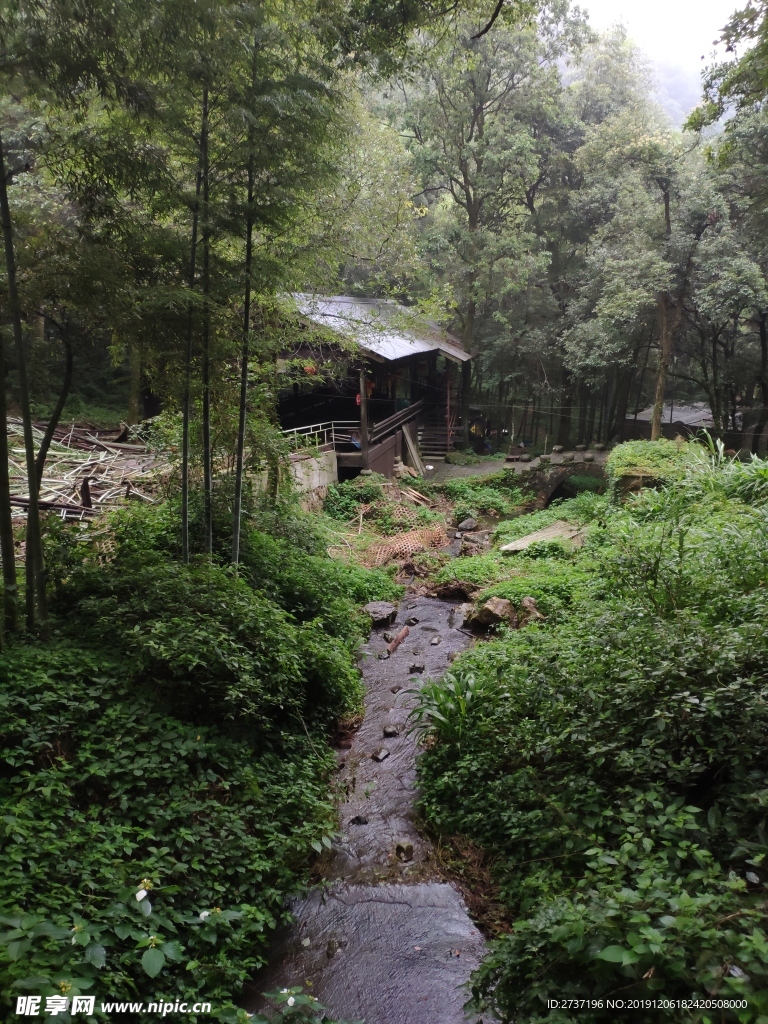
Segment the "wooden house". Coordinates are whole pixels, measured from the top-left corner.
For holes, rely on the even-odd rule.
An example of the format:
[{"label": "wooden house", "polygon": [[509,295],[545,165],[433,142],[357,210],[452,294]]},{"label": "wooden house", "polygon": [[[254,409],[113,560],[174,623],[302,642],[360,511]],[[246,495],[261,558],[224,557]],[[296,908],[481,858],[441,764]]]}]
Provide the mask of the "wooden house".
[{"label": "wooden house", "polygon": [[279,412],[283,430],[300,442],[303,436],[336,451],[340,480],[368,469],[391,478],[398,460],[420,468],[419,460],[433,461],[444,458],[461,432],[460,400],[462,375],[468,373],[470,356],[458,340],[415,311],[391,301],[344,296],[323,297],[300,295],[294,297],[304,318],[325,329],[326,337],[335,335],[354,345],[342,371],[331,382],[318,386],[310,379],[280,393]]}]

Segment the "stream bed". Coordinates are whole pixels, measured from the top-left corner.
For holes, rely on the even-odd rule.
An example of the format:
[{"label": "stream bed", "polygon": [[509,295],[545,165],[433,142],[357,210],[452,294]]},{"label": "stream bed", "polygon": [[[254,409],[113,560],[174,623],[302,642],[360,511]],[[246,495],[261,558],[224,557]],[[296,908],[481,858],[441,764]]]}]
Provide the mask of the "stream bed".
[{"label": "stream bed", "polygon": [[[338,841],[318,866],[324,881],[291,906],[294,922],[277,935],[270,962],[254,979],[252,1011],[263,1005],[257,994],[297,985],[306,986],[337,1018],[369,1024],[465,1024],[466,984],[484,954],[484,939],[469,917],[459,892],[439,875],[431,843],[419,828],[415,810],[417,741],[406,725],[413,698],[408,692],[430,678],[437,679],[449,668],[451,660],[470,643],[456,605],[436,599],[406,595],[400,603],[394,625],[374,629],[360,656],[366,690],[364,719],[338,752],[340,797]],[[397,633],[408,623],[410,634],[388,659],[378,658],[388,645],[383,632]]]}]

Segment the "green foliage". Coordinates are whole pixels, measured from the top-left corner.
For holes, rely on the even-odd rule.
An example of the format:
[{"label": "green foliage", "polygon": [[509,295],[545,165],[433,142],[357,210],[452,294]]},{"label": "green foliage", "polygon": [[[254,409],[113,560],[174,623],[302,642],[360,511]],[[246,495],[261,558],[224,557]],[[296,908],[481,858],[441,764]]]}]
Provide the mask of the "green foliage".
[{"label": "green foliage", "polygon": [[519,516],[501,523],[497,526],[493,539],[501,545],[523,537],[561,520],[581,525],[599,521],[608,508],[608,498],[589,492],[585,492],[575,498],[564,500],[555,500],[545,509]]},{"label": "green foliage", "polygon": [[345,522],[359,514],[360,504],[369,504],[384,499],[383,485],[385,478],[377,474],[365,477],[360,476],[348,481],[330,485],[327,494],[324,504],[324,511],[333,518]]},{"label": "green foliage", "polygon": [[229,737],[213,720],[200,725],[194,706],[181,718],[168,713],[163,694],[125,658],[64,640],[44,645],[17,645],[0,658],[1,703],[0,752],[4,769],[0,783],[6,851],[0,873],[0,900],[7,928],[0,957],[3,1000],[30,989],[43,994],[89,992],[118,999],[145,998],[148,976],[178,998],[203,997],[223,1007],[264,959],[269,931],[282,916],[282,903],[313,843],[333,830],[333,816],[324,784],[333,759],[318,736],[312,743],[301,730],[265,730]]},{"label": "green foliage", "polygon": [[[303,992],[302,986],[296,986],[266,995],[272,1005],[266,1015],[261,1013],[250,1018],[252,1024],[274,1024],[285,1021],[303,1021],[312,1024],[345,1024],[345,1022],[331,1020],[326,1014],[326,1008],[320,1004],[318,998]],[[355,1024],[364,1024],[364,1022],[355,1022]]]},{"label": "green foliage", "polygon": [[[749,1010],[718,1012],[718,1020],[757,1021],[768,985],[765,811],[768,788],[768,636],[763,626],[768,609],[768,542],[764,513],[724,494],[731,471],[726,464],[706,471],[723,482],[704,487],[693,471],[685,480],[610,508],[600,498],[601,514],[583,552],[570,559],[533,559],[523,574],[486,590],[515,599],[537,582],[558,613],[545,627],[514,631],[465,653],[453,667],[454,678],[472,680],[473,701],[459,707],[452,694],[427,693],[416,714],[428,719],[434,706],[431,744],[420,765],[424,812],[437,833],[467,835],[493,856],[501,898],[515,923],[509,935],[499,937],[474,980],[474,996],[506,1021],[576,1021],[569,1011],[546,1014],[546,997],[603,998],[612,993],[636,998],[747,997]],[[604,1006],[579,1012],[578,1021],[611,1024],[616,1014]],[[639,1008],[634,1018],[643,1024],[656,1024],[660,1010]],[[550,576],[561,574],[562,593],[544,591]]]},{"label": "green foliage", "polygon": [[[583,602],[599,593],[604,586],[602,579],[594,572],[594,568],[582,555],[574,559],[561,555],[554,558],[544,557],[515,567],[514,574],[509,578],[494,583],[478,595],[477,600],[481,602],[492,596],[508,599],[518,608],[523,598],[529,596],[535,598],[539,610],[548,617],[565,608]],[[505,559],[507,565],[511,560]]]},{"label": "green foliage", "polygon": [[115,999],[143,999],[148,977],[179,998],[212,1001],[221,1019],[236,1019],[231,1000],[265,958],[269,932],[282,918],[284,897],[297,886],[308,856],[330,842],[335,816],[327,797],[333,760],[325,735],[328,722],[357,708],[361,691],[353,651],[368,626],[356,605],[400,592],[386,575],[336,563],[249,528],[244,535],[240,571],[201,559],[186,567],[175,561],[179,523],[175,505],[126,507],[93,535],[59,524],[48,534],[56,638],[48,643],[14,643],[0,657],[0,801],[8,854],[0,867],[0,909],[7,927],[0,956],[0,986],[5,1000],[28,990],[44,994],[85,991]]},{"label": "green foliage", "polygon": [[486,477],[463,477],[450,479],[434,487],[436,491],[444,493],[454,504],[454,515],[458,522],[469,517],[476,518],[483,515],[510,515],[527,500],[522,490],[516,485],[514,476],[503,471]]},{"label": "green foliage", "polygon": [[562,542],[555,540],[547,541],[543,540],[541,541],[535,541],[518,553],[518,557],[525,559],[539,559],[543,558],[558,559],[564,559],[569,557],[569,552]]},{"label": "green foliage", "polygon": [[609,480],[614,481],[626,476],[646,476],[663,482],[682,479],[695,449],[687,442],[660,438],[655,441],[630,441],[618,446],[609,454],[605,467]]}]

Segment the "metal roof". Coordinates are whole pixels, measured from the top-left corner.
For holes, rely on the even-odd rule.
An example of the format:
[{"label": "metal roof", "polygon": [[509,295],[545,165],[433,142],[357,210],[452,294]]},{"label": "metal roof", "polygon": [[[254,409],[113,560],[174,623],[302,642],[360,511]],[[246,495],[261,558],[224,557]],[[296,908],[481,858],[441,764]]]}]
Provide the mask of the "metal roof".
[{"label": "metal roof", "polygon": [[454,362],[461,363],[473,358],[462,347],[460,341],[417,312],[392,301],[344,296],[316,296],[298,293],[294,297],[301,312],[315,322],[354,339],[366,353],[378,361],[396,361],[415,355],[438,351]]}]

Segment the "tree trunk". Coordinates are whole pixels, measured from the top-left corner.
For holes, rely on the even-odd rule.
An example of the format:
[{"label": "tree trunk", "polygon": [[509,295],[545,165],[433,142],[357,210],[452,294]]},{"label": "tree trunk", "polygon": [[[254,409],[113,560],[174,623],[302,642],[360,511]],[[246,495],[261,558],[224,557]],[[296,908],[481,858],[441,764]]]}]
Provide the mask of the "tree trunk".
[{"label": "tree trunk", "polygon": [[654,404],[651,422],[651,440],[657,440],[661,435],[661,428],[663,409],[670,362],[672,356],[674,331],[669,292],[664,292],[660,300],[661,321],[659,363],[656,380]]},{"label": "tree trunk", "polygon": [[8,286],[9,311],[13,329],[23,426],[29,495],[26,536],[26,556],[28,564],[26,604],[28,628],[32,629],[38,620],[43,630],[47,628],[47,604],[44,563],[43,558],[34,444],[22,327],[21,310],[17,288],[13,228],[7,192],[8,173],[6,169],[2,137],[0,137],[0,216],[2,227]]},{"label": "tree trunk", "polygon": [[[245,273],[242,346],[241,353],[239,411],[233,519],[232,563],[237,565],[239,561],[244,460],[245,436],[247,412],[248,371],[249,351],[252,260],[253,250],[253,229],[254,225],[253,210],[255,175],[254,152],[255,133],[251,124],[248,133],[249,148],[246,230]],[[256,83],[254,70],[252,85],[254,93]]]},{"label": "tree trunk", "polygon": [[6,386],[6,369],[4,332],[0,330],[0,554],[2,558],[3,578],[3,622],[6,630],[14,631],[17,626],[18,591],[12,517],[10,498],[9,453],[7,429]]},{"label": "tree trunk", "polygon": [[469,448],[470,442],[470,405],[471,383],[471,361],[468,360],[462,363],[461,372],[461,402],[462,436],[463,444],[464,448]]},{"label": "tree trunk", "polygon": [[570,371],[563,367],[561,380],[560,397],[561,405],[556,444],[567,447],[570,439],[573,395],[573,386]]},{"label": "tree trunk", "polygon": [[[189,436],[191,405],[191,382],[193,319],[193,304],[190,299],[187,312],[184,365],[184,384],[182,408],[182,473],[181,478],[182,562],[188,565],[190,558],[189,529]],[[198,157],[198,164],[190,246],[190,259],[188,285],[190,291],[194,291],[195,281],[200,198],[202,183],[202,163]],[[207,106],[207,91],[204,91],[201,119],[200,150],[202,150],[203,137],[207,130],[208,111]]]},{"label": "tree trunk", "polygon": [[618,398],[614,429],[614,433],[618,435],[620,441],[624,441],[625,427],[633,377],[633,371],[630,370],[625,372],[620,388]]},{"label": "tree trunk", "polygon": [[760,348],[761,355],[760,386],[762,405],[762,410],[757,424],[754,429],[751,447],[752,452],[757,454],[759,450],[760,439],[768,423],[768,327],[766,322],[768,315],[768,311],[764,310],[760,312],[759,326]]},{"label": "tree trunk", "polygon": [[[202,435],[203,457],[204,508],[204,551],[212,556],[213,544],[212,513],[212,460],[211,437],[210,352],[210,213],[209,208],[210,190],[209,125],[207,116],[202,137],[202,167],[203,189],[202,220],[203,272],[202,276],[203,294],[202,384]],[[208,93],[207,88],[204,93],[204,103],[207,114],[208,102]]]},{"label": "tree trunk", "polygon": [[39,488],[41,482],[47,455],[55,430],[59,422],[70,391],[73,374],[73,353],[71,343],[66,332],[62,332],[62,339],[65,349],[66,362],[64,376],[58,400],[50,418],[36,458],[36,479]]}]

